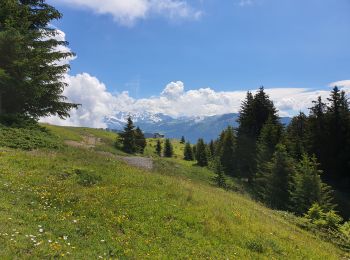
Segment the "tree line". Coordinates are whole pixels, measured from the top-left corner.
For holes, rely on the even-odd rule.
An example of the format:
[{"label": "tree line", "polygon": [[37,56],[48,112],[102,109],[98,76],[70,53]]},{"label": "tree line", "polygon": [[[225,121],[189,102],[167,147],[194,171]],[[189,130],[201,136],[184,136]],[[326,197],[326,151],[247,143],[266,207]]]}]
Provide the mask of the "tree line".
[{"label": "tree line", "polygon": [[188,143],[185,148],[184,155],[185,160],[196,160],[199,166],[213,165],[218,175],[218,182],[222,187],[226,175],[244,180],[253,192],[255,197],[275,209],[292,211],[299,215],[304,214],[316,203],[326,211],[334,210],[335,205],[332,189],[350,191],[350,116],[349,103],[345,93],[335,86],[325,102],[320,96],[313,103],[309,115],[301,113],[293,118],[288,126],[282,125],[279,119],[278,111],[262,86],[255,94],[248,92],[240,110],[237,129],[229,127],[223,131],[217,139],[205,144],[203,139],[199,139],[196,145],[191,148]]}]

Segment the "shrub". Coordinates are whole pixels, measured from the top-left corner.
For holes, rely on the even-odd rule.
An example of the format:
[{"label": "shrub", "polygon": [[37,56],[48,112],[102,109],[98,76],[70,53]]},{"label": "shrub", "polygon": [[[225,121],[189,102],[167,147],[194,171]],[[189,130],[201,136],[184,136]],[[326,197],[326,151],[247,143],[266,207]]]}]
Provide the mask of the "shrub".
[{"label": "shrub", "polygon": [[94,173],[94,172],[81,169],[75,169],[74,172],[77,176],[77,180],[78,184],[83,185],[81,186],[89,187],[94,185],[102,181],[102,177]]},{"label": "shrub", "polygon": [[12,128],[8,127],[0,126],[0,147],[8,147],[16,149],[28,150],[32,150],[42,148],[48,148],[55,149],[60,147],[61,145],[58,138],[49,132],[45,129],[41,127],[31,128],[33,129],[27,128]]}]

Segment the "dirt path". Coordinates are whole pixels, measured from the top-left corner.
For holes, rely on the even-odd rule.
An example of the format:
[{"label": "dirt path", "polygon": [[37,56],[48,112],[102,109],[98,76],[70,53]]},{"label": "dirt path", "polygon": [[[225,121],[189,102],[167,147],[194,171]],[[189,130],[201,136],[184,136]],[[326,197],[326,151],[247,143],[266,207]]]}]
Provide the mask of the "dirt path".
[{"label": "dirt path", "polygon": [[[153,162],[152,158],[143,157],[135,156],[127,157],[129,156],[119,156],[108,152],[104,152],[98,151],[99,154],[113,158],[117,160],[123,161],[129,165],[132,166],[137,167],[142,169],[151,170],[153,169]],[[69,140],[65,140],[65,144],[69,146],[81,148],[88,149],[96,147],[101,141],[100,139],[93,136],[84,136],[82,142],[80,142]]]},{"label": "dirt path", "polygon": [[151,158],[132,156],[134,157],[127,157],[117,156],[117,158],[118,158],[130,165],[133,166],[144,169],[148,170],[152,170],[153,168],[153,161]]}]

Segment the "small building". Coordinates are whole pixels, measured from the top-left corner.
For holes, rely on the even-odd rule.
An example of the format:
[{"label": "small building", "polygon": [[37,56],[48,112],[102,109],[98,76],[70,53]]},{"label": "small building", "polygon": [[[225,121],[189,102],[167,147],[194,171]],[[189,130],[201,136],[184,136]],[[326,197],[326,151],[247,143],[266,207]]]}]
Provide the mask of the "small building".
[{"label": "small building", "polygon": [[159,138],[163,138],[166,136],[159,133],[155,133],[153,137],[156,138],[161,139]]}]

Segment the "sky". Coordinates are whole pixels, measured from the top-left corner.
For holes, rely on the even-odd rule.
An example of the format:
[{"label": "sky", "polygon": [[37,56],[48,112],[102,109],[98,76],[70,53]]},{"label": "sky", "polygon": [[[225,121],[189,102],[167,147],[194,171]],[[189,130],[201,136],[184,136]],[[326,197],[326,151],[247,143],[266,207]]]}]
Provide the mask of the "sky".
[{"label": "sky", "polygon": [[63,13],[63,19],[52,23],[60,32],[60,37],[70,42],[69,48],[77,54],[76,59],[70,60],[71,70],[64,78],[69,85],[64,94],[72,101],[83,105],[79,111],[73,111],[72,118],[62,122],[55,118],[45,119],[54,123],[99,127],[104,126],[103,118],[119,111],[139,112],[143,111],[158,112],[176,116],[203,116],[233,112],[237,112],[247,90],[254,90],[263,85],[274,101],[282,116],[291,116],[310,107],[311,101],[319,95],[327,97],[330,89],[335,83],[347,91],[350,89],[350,0],[153,0],[47,0]]}]

